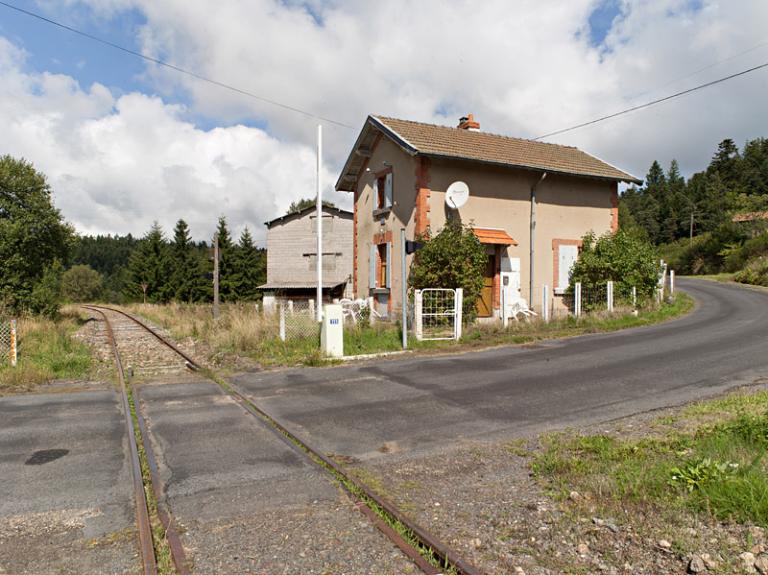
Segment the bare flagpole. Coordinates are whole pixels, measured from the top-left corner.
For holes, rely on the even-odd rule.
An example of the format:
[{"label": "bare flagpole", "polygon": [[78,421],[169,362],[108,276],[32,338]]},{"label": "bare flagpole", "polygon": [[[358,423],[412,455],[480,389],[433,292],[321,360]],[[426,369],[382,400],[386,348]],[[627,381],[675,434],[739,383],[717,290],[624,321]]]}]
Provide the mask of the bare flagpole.
[{"label": "bare flagpole", "polygon": [[322,189],[321,180],[322,158],[322,125],[318,123],[317,130],[317,183],[316,206],[317,252],[316,258],[317,272],[316,313],[318,322],[322,322],[322,228]]}]

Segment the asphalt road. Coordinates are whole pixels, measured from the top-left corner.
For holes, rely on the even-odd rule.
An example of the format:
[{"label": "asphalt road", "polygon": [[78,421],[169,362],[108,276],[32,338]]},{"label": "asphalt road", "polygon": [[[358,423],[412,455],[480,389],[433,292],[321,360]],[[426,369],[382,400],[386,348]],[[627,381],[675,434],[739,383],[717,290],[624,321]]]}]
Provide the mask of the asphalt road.
[{"label": "asphalt road", "polygon": [[273,431],[248,413],[212,382],[202,381],[197,383],[141,385],[136,394],[140,399],[164,486],[164,496],[175,518],[181,525],[181,538],[196,575],[253,573],[318,575],[326,573],[393,574],[410,573],[414,569],[410,561],[361,514],[331,480],[302,454],[298,453]]},{"label": "asphalt road", "polygon": [[80,574],[87,573],[134,574],[140,572],[126,431],[118,394],[112,388],[99,391],[0,397],[0,574]]},{"label": "asphalt road", "polygon": [[466,438],[519,436],[546,430],[593,423],[704,398],[760,379],[768,374],[768,293],[702,280],[679,280],[678,285],[696,299],[696,309],[685,317],[658,325],[605,334],[557,340],[526,347],[508,347],[458,355],[385,361],[327,369],[306,369],[246,374],[233,378],[234,384],[266,411],[289,423],[296,432],[320,449],[365,459],[386,453],[429,450]]}]

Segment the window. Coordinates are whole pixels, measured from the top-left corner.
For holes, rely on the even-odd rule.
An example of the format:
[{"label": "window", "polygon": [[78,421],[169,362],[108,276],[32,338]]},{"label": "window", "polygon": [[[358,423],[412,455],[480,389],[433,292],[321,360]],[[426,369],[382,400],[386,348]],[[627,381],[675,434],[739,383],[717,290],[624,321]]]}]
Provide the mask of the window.
[{"label": "window", "polygon": [[373,207],[374,211],[391,209],[393,202],[393,175],[391,170],[385,173],[377,175],[373,188]]},{"label": "window", "polygon": [[563,294],[567,289],[569,285],[570,275],[572,269],[578,257],[579,249],[581,244],[581,240],[561,240],[557,239],[553,240],[554,262],[554,293],[559,294]]},{"label": "window", "polygon": [[390,288],[391,278],[391,242],[375,244],[370,245],[369,262],[369,289],[386,289]]}]

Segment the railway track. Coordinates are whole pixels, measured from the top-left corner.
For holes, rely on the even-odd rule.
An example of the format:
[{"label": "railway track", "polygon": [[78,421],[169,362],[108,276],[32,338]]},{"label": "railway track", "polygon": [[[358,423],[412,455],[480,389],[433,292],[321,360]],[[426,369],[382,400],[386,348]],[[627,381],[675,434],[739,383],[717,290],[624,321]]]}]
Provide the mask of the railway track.
[{"label": "railway track", "polygon": [[149,516],[142,478],[134,425],[131,414],[134,409],[149,472],[152,492],[157,503],[157,514],[165,529],[173,563],[180,575],[189,573],[182,544],[175,529],[172,515],[162,502],[157,464],[150,444],[145,422],[138,404],[132,402],[121,361],[119,347],[108,314],[119,320],[121,334],[131,333],[125,322],[145,336],[151,336],[157,345],[171,352],[176,361],[188,369],[199,372],[218,385],[250,415],[303,457],[307,458],[324,473],[330,476],[353,500],[357,509],[364,515],[414,563],[427,575],[451,574],[464,575],[480,575],[481,571],[464,560],[453,550],[428,531],[415,523],[391,502],[377,494],[366,485],[350,475],[335,461],[300,437],[284,423],[263,410],[230,384],[208,371],[191,357],[140,319],[119,309],[93,305],[84,307],[100,315],[105,323],[119,377],[131,448],[137,516],[145,575],[157,573]]}]

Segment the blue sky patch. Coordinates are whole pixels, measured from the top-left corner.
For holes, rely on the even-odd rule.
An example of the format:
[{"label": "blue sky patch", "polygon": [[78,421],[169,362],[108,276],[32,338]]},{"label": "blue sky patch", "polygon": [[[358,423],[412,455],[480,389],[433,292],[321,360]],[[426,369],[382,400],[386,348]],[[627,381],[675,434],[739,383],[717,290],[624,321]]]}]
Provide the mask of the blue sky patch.
[{"label": "blue sky patch", "polygon": [[616,17],[621,14],[620,0],[604,0],[597,5],[590,15],[588,20],[589,28],[589,36],[590,44],[595,47],[602,47],[609,32]]}]

